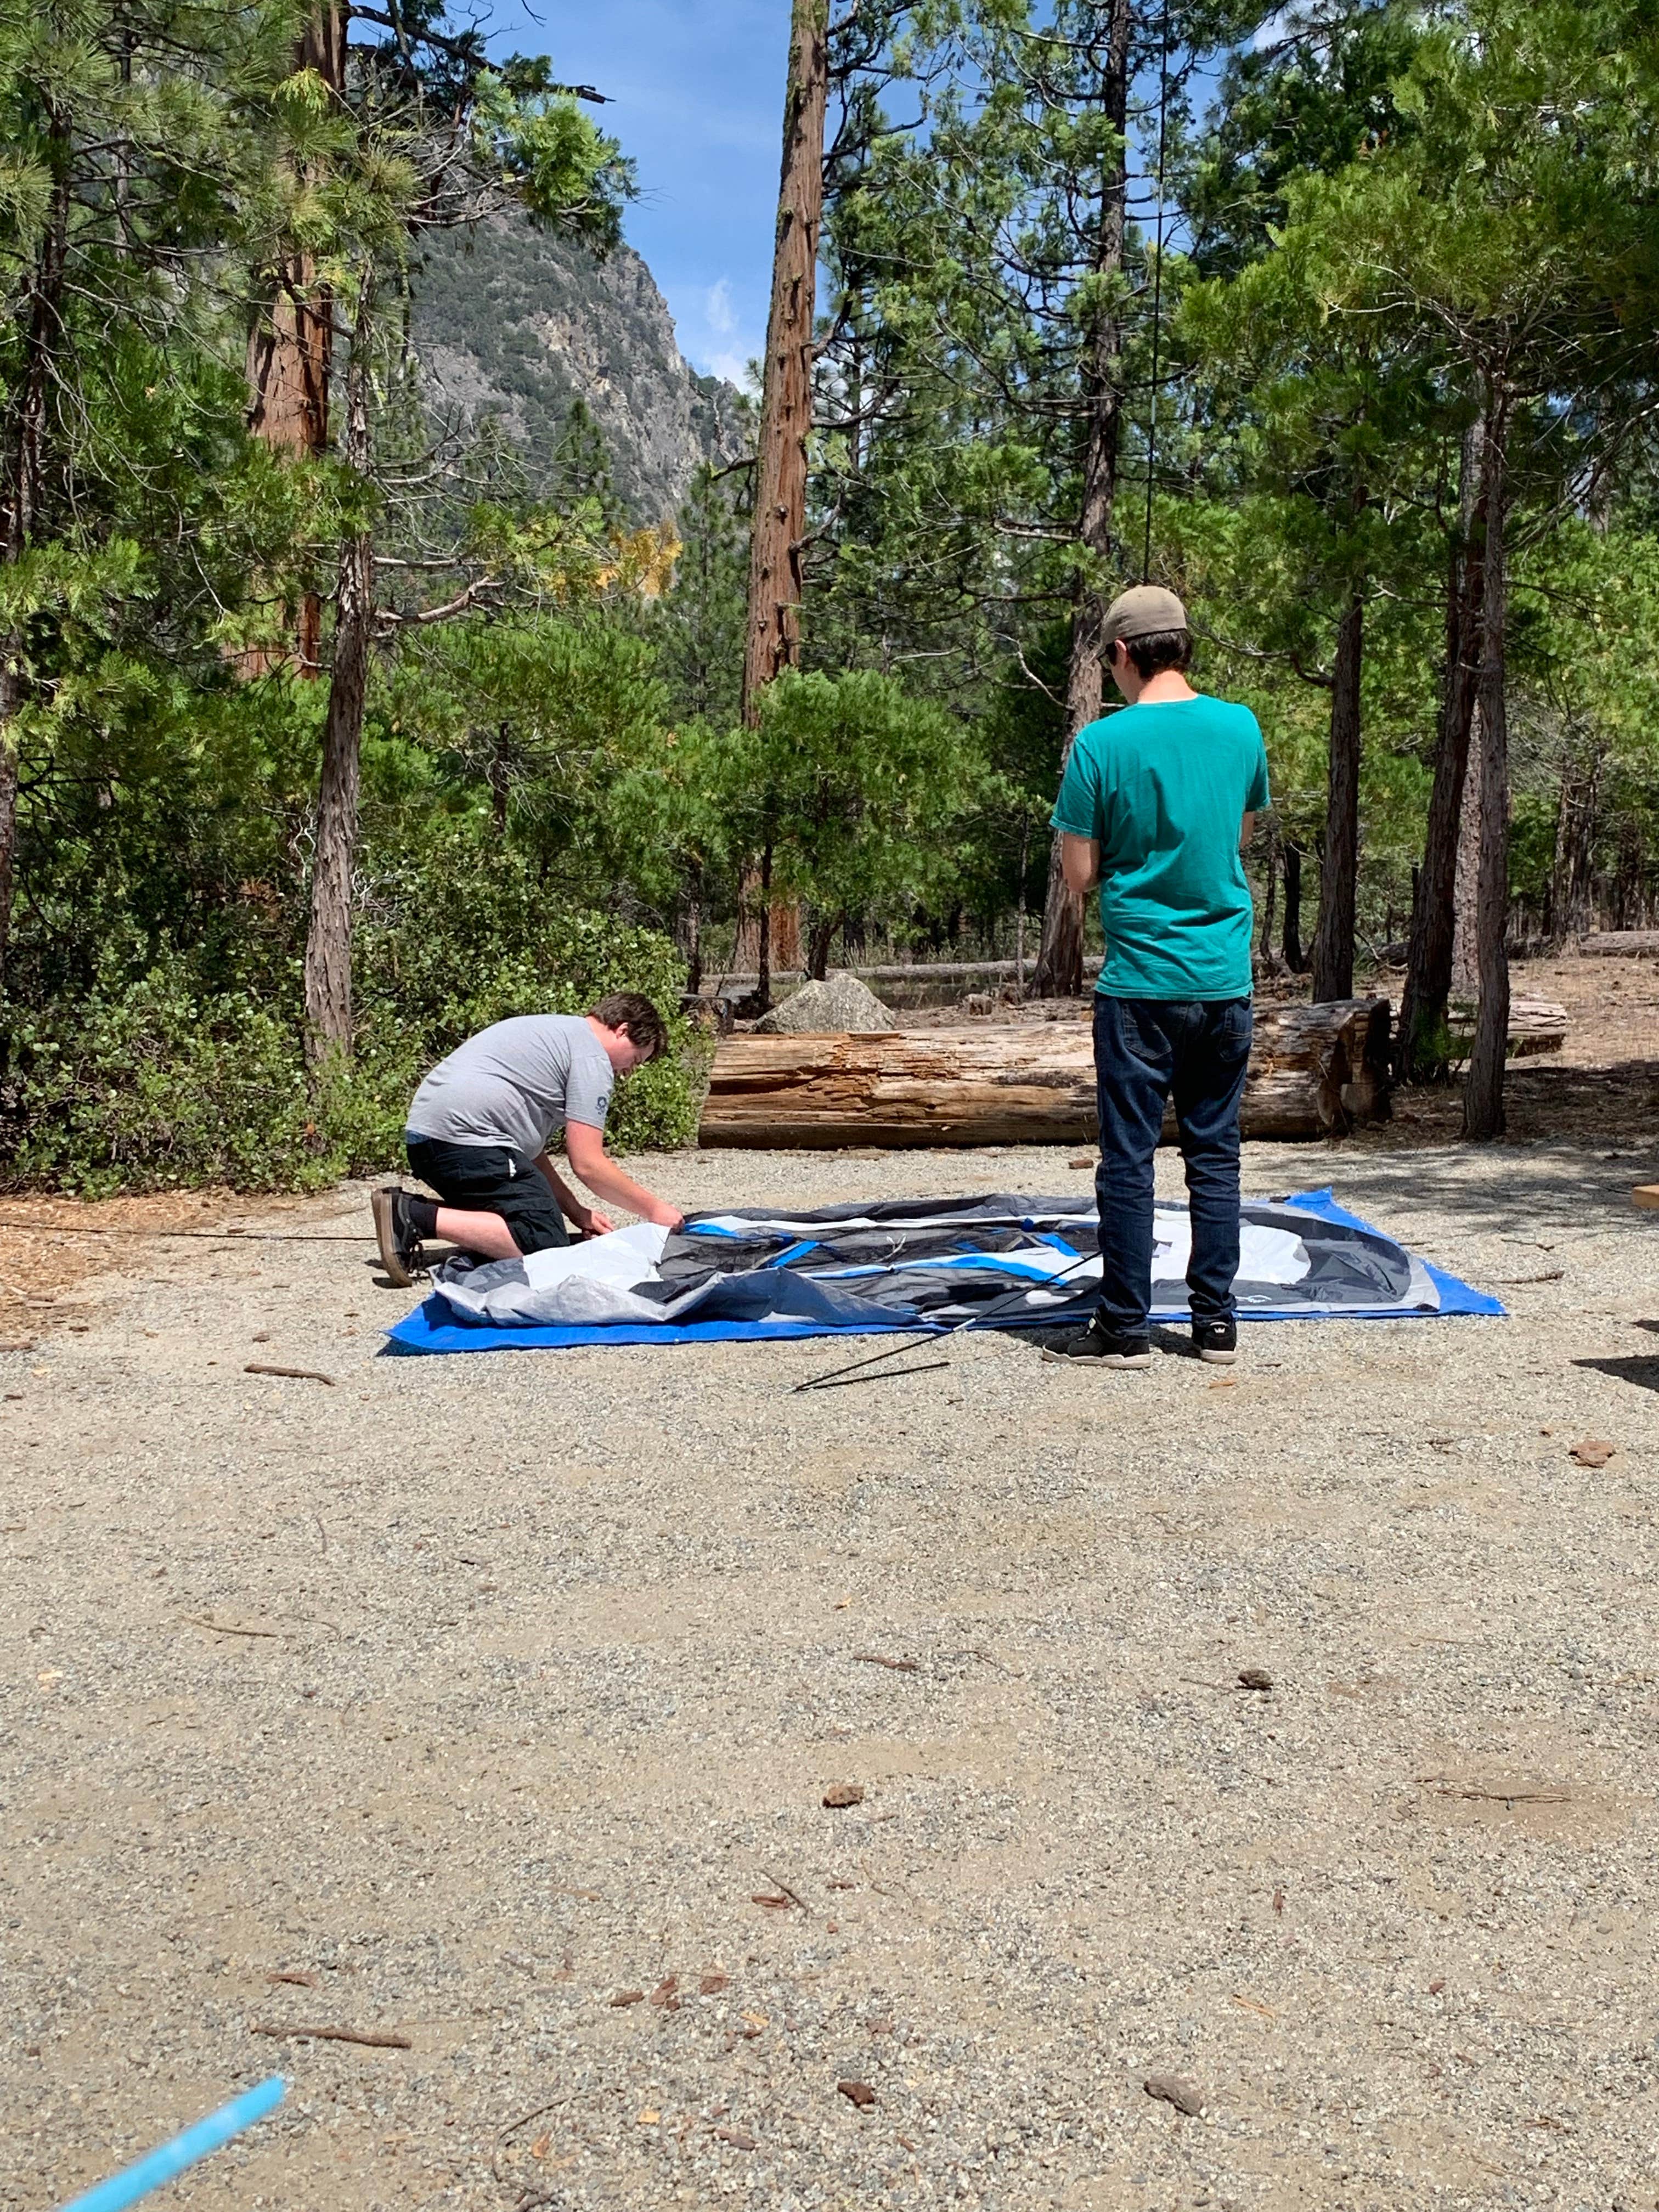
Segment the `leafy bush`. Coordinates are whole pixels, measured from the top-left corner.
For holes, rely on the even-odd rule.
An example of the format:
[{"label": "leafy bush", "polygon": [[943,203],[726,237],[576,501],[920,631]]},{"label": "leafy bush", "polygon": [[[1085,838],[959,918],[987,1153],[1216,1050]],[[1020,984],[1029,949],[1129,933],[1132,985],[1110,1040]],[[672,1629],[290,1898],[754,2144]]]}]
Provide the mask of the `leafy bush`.
[{"label": "leafy bush", "polygon": [[[672,1049],[662,1060],[630,1075],[615,1091],[608,1139],[618,1152],[683,1146],[696,1135],[701,1086],[689,1029],[677,1012],[686,977],[684,960],[666,937],[605,915],[571,908],[541,888],[527,860],[514,848],[483,855],[471,838],[459,833],[412,868],[380,884],[374,918],[358,937],[359,1081],[368,1080],[370,1068],[390,1063],[402,1080],[412,1068],[406,1040],[418,1037],[414,1078],[477,1030],[517,1013],[580,1013],[611,990],[638,989],[654,1000],[668,1019]],[[390,1085],[400,1118],[414,1085]],[[387,1090],[386,1079],[375,1077],[376,1091]]]},{"label": "leafy bush", "polygon": [[199,994],[186,961],[169,948],[148,972],[125,983],[106,975],[89,998],[21,1015],[12,1024],[3,1093],[8,1181],[16,1184],[45,1183],[97,1197],[124,1189],[223,1182],[241,1188],[307,1188],[330,1179],[338,1170],[309,1097],[298,1035],[291,1026],[243,994]]},{"label": "leafy bush", "polygon": [[579,1012],[613,988],[643,989],[664,1008],[676,1048],[617,1087],[608,1134],[616,1151],[679,1147],[695,1136],[702,1072],[678,1006],[684,966],[667,939],[598,914],[546,908],[526,868],[509,854],[487,863],[460,837],[422,867],[385,885],[359,943],[358,1045],[353,1064],[309,1074],[304,1063],[297,994],[275,1007],[266,994],[204,988],[193,961],[167,943],[137,972],[112,947],[88,994],[17,1012],[9,1025],[0,1092],[0,1176],[11,1185],[45,1184],[98,1197],[116,1191],[223,1182],[243,1189],[301,1189],[400,1167],[407,1104],[423,1072],[467,1036],[506,1015],[530,1012]]}]

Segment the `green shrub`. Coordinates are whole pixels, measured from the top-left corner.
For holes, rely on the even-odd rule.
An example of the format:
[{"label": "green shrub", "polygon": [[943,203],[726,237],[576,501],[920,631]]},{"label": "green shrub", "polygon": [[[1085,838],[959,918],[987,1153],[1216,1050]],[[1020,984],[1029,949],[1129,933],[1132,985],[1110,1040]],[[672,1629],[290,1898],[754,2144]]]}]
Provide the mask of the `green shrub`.
[{"label": "green shrub", "polygon": [[125,1190],[219,1183],[245,1189],[307,1189],[340,1177],[398,1170],[408,1103],[423,1072],[471,1033],[512,1013],[581,1012],[611,989],[641,989],[655,998],[668,1018],[674,1050],[617,1087],[607,1139],[616,1152],[677,1148],[695,1137],[703,1067],[678,1006],[684,964],[666,938],[602,915],[550,907],[513,857],[486,862],[459,840],[425,866],[383,886],[356,945],[356,1049],[353,1062],[309,1074],[305,1066],[296,982],[281,1005],[248,992],[204,989],[190,957],[167,944],[137,972],[111,948],[88,995],[15,1012],[8,1026],[0,1086],[0,1178],[13,1187],[43,1184],[95,1197]]},{"label": "green shrub", "polygon": [[[630,1075],[615,1093],[607,1135],[612,1149],[620,1152],[679,1148],[695,1137],[705,1070],[678,1006],[685,984],[685,962],[662,933],[594,912],[571,908],[540,887],[526,859],[511,849],[482,856],[471,838],[460,836],[378,887],[374,920],[359,933],[357,947],[358,1081],[368,1080],[368,1068],[386,1061],[415,1079],[470,1035],[497,1020],[526,1012],[580,1013],[611,991],[642,991],[658,1004],[668,1022],[672,1048],[660,1060]],[[396,1105],[400,1116],[415,1086],[407,1080]],[[412,1060],[406,1048],[411,1032],[420,1042]]]},{"label": "green shrub", "polygon": [[46,1184],[99,1197],[118,1190],[219,1182],[242,1188],[307,1188],[332,1178],[338,1168],[310,1097],[297,1032],[245,994],[201,996],[192,988],[187,962],[169,950],[147,973],[125,984],[105,978],[88,999],[21,1015],[11,1024],[4,1092],[7,1180],[15,1184]]}]

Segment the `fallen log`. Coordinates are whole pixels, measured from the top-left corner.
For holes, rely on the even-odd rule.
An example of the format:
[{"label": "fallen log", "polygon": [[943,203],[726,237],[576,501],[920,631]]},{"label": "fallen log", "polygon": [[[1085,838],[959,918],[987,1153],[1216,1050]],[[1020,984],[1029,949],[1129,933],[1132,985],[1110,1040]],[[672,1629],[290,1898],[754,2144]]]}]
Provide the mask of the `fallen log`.
[{"label": "fallen log", "polygon": [[[1510,1000],[1506,1054],[1510,1060],[1562,1050],[1571,1022],[1565,1006],[1540,999],[1516,998]],[[1478,1009],[1464,1002],[1454,1002],[1448,1012],[1449,1028],[1455,1052],[1461,1057],[1472,1049]]]},{"label": "fallen log", "polygon": [[[699,1133],[702,1146],[818,1149],[1024,1144],[1062,1145],[1097,1136],[1091,1036],[1085,1023],[1027,1023],[866,1035],[730,1036],[718,1044]],[[1389,1002],[1376,1000],[1259,1008],[1241,1119],[1247,1138],[1304,1139],[1346,1133],[1353,1125],[1387,1118]],[[1176,1135],[1172,1113],[1164,1125],[1165,1142]]]},{"label": "fallen log", "polygon": [[1577,941],[1577,949],[1580,954],[1594,957],[1648,957],[1659,952],[1659,931],[1643,929],[1591,932]]}]

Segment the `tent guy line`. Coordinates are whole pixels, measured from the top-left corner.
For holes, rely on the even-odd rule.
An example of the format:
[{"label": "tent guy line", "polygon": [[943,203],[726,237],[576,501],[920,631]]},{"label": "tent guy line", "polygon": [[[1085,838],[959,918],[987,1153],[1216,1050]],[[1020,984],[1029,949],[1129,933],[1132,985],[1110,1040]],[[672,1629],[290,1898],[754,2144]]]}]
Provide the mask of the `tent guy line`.
[{"label": "tent guy line", "polygon": [[59,1224],[0,1216],[0,1231],[16,1231],[53,1236],[124,1237],[143,1240],[163,1239],[197,1241],[283,1242],[309,1243],[374,1243],[373,1230],[354,1233],[286,1232],[233,1228],[217,1231],[156,1229],[116,1225]]}]

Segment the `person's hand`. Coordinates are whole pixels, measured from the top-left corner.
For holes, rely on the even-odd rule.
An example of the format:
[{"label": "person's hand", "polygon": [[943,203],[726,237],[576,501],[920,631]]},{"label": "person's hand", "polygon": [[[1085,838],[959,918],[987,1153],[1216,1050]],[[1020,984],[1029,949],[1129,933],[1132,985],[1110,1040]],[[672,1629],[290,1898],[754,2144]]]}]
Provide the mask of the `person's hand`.
[{"label": "person's hand", "polygon": [[595,1207],[588,1210],[585,1226],[588,1235],[597,1236],[612,1233],[616,1225],[611,1217]]},{"label": "person's hand", "polygon": [[656,1200],[644,1217],[654,1224],[662,1226],[672,1232],[683,1229],[684,1223],[684,1214],[668,1201]]}]

